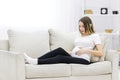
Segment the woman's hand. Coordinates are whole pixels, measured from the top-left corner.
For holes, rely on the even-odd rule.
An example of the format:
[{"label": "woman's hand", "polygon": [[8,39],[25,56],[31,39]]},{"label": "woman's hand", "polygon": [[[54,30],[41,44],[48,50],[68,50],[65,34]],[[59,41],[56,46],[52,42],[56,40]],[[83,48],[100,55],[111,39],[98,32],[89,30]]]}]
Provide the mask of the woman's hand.
[{"label": "woman's hand", "polygon": [[80,50],[75,53],[78,55],[78,56],[85,53],[88,53],[88,50],[87,49],[83,49],[81,48]]},{"label": "woman's hand", "polygon": [[94,50],[79,48],[81,49],[77,51],[76,54],[79,55],[86,53],[89,54],[100,57],[103,56],[103,50],[101,44],[97,44],[96,46],[96,50]]},{"label": "woman's hand", "polygon": [[67,51],[68,54],[72,54],[72,51]]}]

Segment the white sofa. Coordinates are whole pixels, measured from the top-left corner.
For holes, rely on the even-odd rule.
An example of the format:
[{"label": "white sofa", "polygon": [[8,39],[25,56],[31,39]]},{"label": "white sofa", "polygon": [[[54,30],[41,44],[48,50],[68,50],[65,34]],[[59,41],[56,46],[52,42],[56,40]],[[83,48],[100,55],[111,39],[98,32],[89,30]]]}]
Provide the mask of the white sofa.
[{"label": "white sofa", "polygon": [[76,33],[67,33],[52,29],[50,29],[48,30],[39,31],[33,32],[25,32],[10,30],[8,32],[8,40],[0,40],[0,80],[118,80],[118,61],[119,61],[118,57],[118,53],[115,51],[111,51],[107,49],[106,44],[107,46],[106,42],[107,40],[101,34],[101,38],[104,51],[104,56],[100,57],[98,57],[92,56],[91,61],[92,63],[88,65],[76,64],[52,64],[36,65],[26,64],[22,53],[25,52],[30,56],[34,58],[35,58],[49,51],[58,47],[62,47],[66,50],[71,50],[74,46],[73,44],[75,36]]}]

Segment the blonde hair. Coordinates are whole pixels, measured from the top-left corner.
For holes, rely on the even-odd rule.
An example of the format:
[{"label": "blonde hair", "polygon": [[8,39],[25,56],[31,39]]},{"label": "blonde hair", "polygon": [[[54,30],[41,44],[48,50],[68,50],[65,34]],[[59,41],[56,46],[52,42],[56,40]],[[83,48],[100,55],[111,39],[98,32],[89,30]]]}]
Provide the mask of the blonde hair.
[{"label": "blonde hair", "polygon": [[84,17],[83,17],[78,21],[81,22],[84,24],[85,32],[89,35],[93,34],[94,33],[95,33],[93,26],[92,20],[88,17],[86,16]]}]

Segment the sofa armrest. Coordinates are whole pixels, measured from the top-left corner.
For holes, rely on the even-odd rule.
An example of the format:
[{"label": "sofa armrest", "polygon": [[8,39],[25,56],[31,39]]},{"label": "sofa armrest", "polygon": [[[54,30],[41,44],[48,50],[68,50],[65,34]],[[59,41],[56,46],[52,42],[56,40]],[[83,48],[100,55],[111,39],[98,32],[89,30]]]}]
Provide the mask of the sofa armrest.
[{"label": "sofa armrest", "polygon": [[0,50],[0,80],[25,80],[25,63],[23,54],[22,54],[15,52],[6,51]]},{"label": "sofa armrest", "polygon": [[119,53],[117,51],[113,50],[109,50],[108,52],[107,50],[106,59],[104,60],[111,61],[111,62],[112,66],[111,64],[112,70],[112,80],[118,80],[119,78]]}]

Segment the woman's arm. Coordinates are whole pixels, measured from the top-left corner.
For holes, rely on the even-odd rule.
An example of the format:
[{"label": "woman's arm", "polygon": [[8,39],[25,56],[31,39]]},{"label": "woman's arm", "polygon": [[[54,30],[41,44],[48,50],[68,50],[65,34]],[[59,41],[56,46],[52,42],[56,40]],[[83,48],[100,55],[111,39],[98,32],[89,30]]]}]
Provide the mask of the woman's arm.
[{"label": "woman's arm", "polygon": [[89,53],[96,56],[100,57],[103,56],[103,52],[102,45],[101,44],[97,44],[96,46],[96,50],[87,50],[88,52]]},{"label": "woman's arm", "polygon": [[100,56],[98,57],[103,56],[103,52],[102,45],[100,44],[96,44],[98,45],[94,45],[96,46],[96,50],[83,49],[81,48],[78,52],[77,50],[76,54],[79,55],[86,53],[91,54],[96,56]]}]

